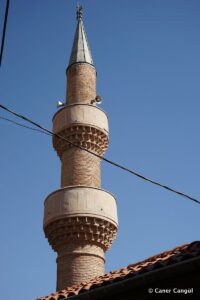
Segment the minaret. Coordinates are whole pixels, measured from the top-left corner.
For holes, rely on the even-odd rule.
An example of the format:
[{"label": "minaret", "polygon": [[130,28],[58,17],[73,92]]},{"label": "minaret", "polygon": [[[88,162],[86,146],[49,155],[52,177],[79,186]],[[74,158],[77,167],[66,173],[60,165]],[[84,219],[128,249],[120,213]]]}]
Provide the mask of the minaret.
[{"label": "minaret", "polygon": [[[106,191],[101,189],[100,162],[100,158],[93,155],[70,144],[56,136],[53,136],[53,145],[61,161],[61,188],[51,193],[45,200],[44,217],[44,233],[53,249],[57,254],[57,290],[59,290],[104,274],[105,260],[104,253],[108,250],[116,236],[118,224],[117,215],[116,201],[112,194]],[[65,138],[71,142],[101,156],[104,154],[108,146],[108,121],[107,116],[103,110],[96,106],[97,99],[96,90],[96,70],[92,58],[83,24],[82,15],[82,7],[77,7],[77,26],[68,67],[66,72],[67,76],[67,93],[65,105],[56,112],[53,118],[53,132]]]}]

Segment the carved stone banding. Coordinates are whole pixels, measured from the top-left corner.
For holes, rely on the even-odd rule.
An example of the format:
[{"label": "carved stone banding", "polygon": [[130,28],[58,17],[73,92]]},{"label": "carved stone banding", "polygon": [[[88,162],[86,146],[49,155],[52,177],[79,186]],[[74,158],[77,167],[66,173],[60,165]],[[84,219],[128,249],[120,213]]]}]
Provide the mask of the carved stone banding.
[{"label": "carved stone banding", "polygon": [[[66,128],[60,132],[58,134],[68,140],[74,144],[96,153],[99,155],[103,155],[108,147],[109,142],[108,135],[104,132],[102,131],[98,128],[89,126],[85,126],[83,124],[79,124]],[[53,145],[59,156],[61,158],[63,153],[68,149],[74,147],[73,145],[62,139],[54,135],[53,140]]]},{"label": "carved stone banding", "polygon": [[117,232],[117,226],[107,221],[103,220],[99,218],[89,217],[71,217],[59,219],[51,223],[44,228],[45,235],[48,240],[54,251],[58,251],[59,247],[63,244],[67,244],[68,242],[85,241],[101,246],[104,250],[104,251],[108,250],[116,236]]}]

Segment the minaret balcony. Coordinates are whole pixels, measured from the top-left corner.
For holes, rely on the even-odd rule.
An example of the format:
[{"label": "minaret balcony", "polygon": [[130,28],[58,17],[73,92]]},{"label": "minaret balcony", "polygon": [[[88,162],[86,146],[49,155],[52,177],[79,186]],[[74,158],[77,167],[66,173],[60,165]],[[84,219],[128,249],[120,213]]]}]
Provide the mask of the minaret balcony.
[{"label": "minaret balcony", "polygon": [[[109,129],[107,116],[105,112],[99,108],[93,105],[83,104],[73,104],[71,105],[67,105],[61,109],[54,115],[53,120],[53,130],[54,134],[58,134],[71,142],[98,154],[99,155],[103,155],[107,149],[109,141],[108,134]],[[53,144],[55,149],[60,157],[62,157],[63,153],[73,145],[68,143],[57,136],[53,136]]]},{"label": "minaret balcony", "polygon": [[93,126],[98,128],[107,134],[109,130],[108,125],[108,119],[106,113],[101,109],[93,105],[83,104],[70,104],[72,105],[67,105],[65,106],[61,109],[57,111],[53,118],[53,132],[57,134],[61,132],[62,130],[77,124],[88,125]]},{"label": "minaret balcony", "polygon": [[54,250],[57,251],[61,245],[70,242],[79,242],[90,241],[90,243],[101,246],[105,251],[110,247],[116,235],[118,226],[117,211],[116,201],[112,194],[106,191],[97,188],[82,186],[76,186],[72,187],[68,187],[57,190],[50,194],[45,200],[44,219],[44,228],[45,234]]}]

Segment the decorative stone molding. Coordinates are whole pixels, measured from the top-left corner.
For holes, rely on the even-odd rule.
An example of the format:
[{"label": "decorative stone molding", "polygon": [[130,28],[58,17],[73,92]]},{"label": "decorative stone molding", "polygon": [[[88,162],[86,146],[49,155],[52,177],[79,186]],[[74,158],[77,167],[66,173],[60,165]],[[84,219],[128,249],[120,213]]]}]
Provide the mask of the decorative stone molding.
[{"label": "decorative stone molding", "polygon": [[[63,130],[63,131],[59,132],[59,135],[65,138],[74,144],[80,146],[97,154],[102,156],[105,152],[108,146],[109,141],[108,139],[108,135],[104,132],[99,129],[95,127],[87,126],[83,126],[82,124],[79,124],[72,126]],[[64,140],[58,137],[54,136],[53,139],[53,145],[59,157],[61,158],[64,152],[68,149],[74,147],[74,146],[68,143]]]},{"label": "decorative stone molding", "polygon": [[60,245],[78,241],[82,242],[84,241],[88,241],[88,243],[95,244],[101,246],[105,251],[109,249],[112,243],[116,236],[117,232],[117,227],[113,224],[109,222],[99,218],[87,217],[71,217],[67,218],[59,219],[51,223],[44,228],[45,235],[53,249],[56,253],[59,249]]}]

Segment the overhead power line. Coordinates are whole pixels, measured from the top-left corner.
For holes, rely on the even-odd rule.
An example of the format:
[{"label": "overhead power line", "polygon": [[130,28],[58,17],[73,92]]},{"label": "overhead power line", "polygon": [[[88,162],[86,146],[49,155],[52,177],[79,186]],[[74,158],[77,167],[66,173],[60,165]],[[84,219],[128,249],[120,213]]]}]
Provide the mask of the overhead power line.
[{"label": "overhead power line", "polygon": [[0,66],[1,66],[3,54],[5,39],[6,30],[7,24],[8,15],[9,7],[9,2],[11,1],[7,0],[6,2],[6,6],[4,18],[3,30],[2,37],[1,45],[0,56]]},{"label": "overhead power line", "polygon": [[[33,130],[35,129],[37,131],[45,133],[52,136],[55,136],[65,141],[69,144],[73,146],[89,153],[112,165],[132,174],[138,177],[143,180],[153,184],[178,195],[186,198],[198,204],[200,204],[200,200],[199,200],[184,193],[176,190],[175,189],[158,182],[148,178],[120,164],[110,160],[87,149],[83,147],[72,142],[66,138],[47,129],[34,121],[30,119],[25,116],[13,111],[1,104],[0,103],[0,108],[21,119],[22,119],[27,122],[32,124],[38,128],[40,129],[40,130],[21,124],[9,119],[8,121],[20,126]],[[3,117],[4,121],[5,120],[7,119]]]},{"label": "overhead power line", "polygon": [[0,116],[0,119],[4,120],[18,126],[34,131],[39,132],[44,134],[49,135],[51,136],[52,135],[42,130],[28,126],[15,121],[8,118],[6,118],[2,116]]}]

